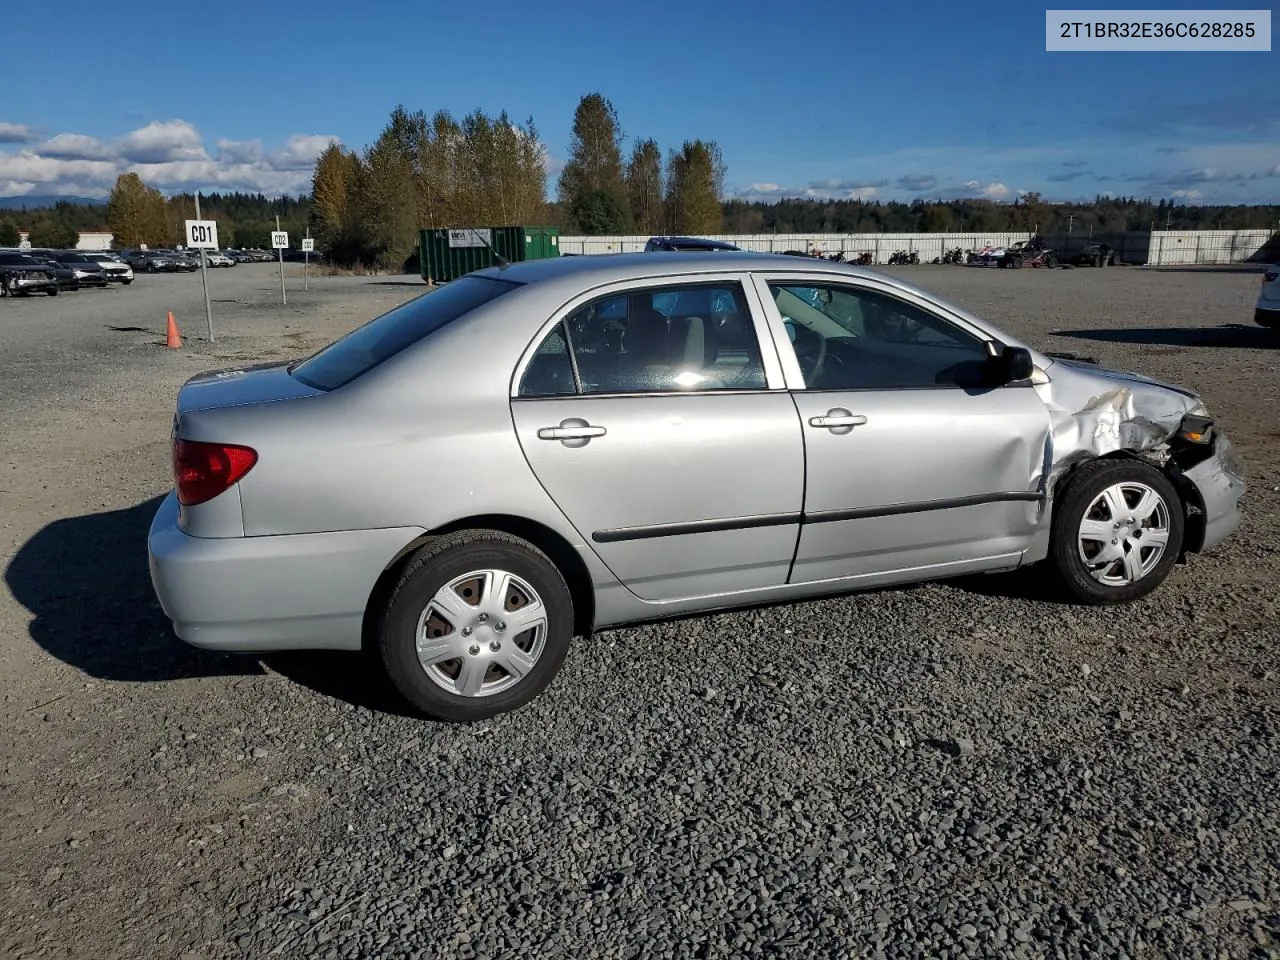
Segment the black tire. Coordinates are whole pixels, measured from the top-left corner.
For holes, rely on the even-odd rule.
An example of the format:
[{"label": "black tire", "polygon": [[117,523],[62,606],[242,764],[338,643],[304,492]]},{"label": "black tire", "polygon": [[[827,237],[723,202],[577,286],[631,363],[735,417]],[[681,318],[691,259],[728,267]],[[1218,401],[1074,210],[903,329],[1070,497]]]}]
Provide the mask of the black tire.
[{"label": "black tire", "polygon": [[157,272],[157,268],[154,263],[147,264],[147,271],[153,274]]},{"label": "black tire", "polygon": [[122,281],[122,285],[126,286],[130,285],[133,281],[133,280],[134,279],[130,278],[129,279],[125,279]]},{"label": "black tire", "polygon": [[1013,267],[1019,269],[1023,267],[1023,261],[1021,257],[1015,257],[1013,261]]},{"label": "black tire", "polygon": [[60,291],[56,286],[51,288],[47,288],[45,292],[46,292],[48,296],[57,296]]},{"label": "black tire", "polygon": [[[549,685],[564,661],[574,632],[573,599],[563,576],[546,554],[525,540],[497,530],[470,530],[442,537],[423,548],[405,567],[382,612],[378,629],[378,640],[383,666],[395,687],[408,702],[430,718],[451,722],[473,722],[515,710],[532,700]],[[419,619],[437,592],[456,578],[475,570],[505,570],[526,581],[541,599],[547,613],[544,647],[528,673],[508,689],[490,695],[470,697],[448,691],[431,679],[419,661],[415,642]]]},{"label": "black tire", "polygon": [[[1185,526],[1184,507],[1173,485],[1161,471],[1151,465],[1131,460],[1096,460],[1082,466],[1069,476],[1065,485],[1057,494],[1052,521],[1051,541],[1047,563],[1060,590],[1067,599],[1088,605],[1110,605],[1130,602],[1152,592],[1165,580],[1181,552]],[[1168,538],[1163,555],[1150,571],[1136,580],[1122,585],[1105,584],[1094,578],[1081,554],[1078,538],[1086,513],[1097,498],[1108,488],[1121,483],[1142,484],[1157,495],[1163,502],[1168,521]]]}]

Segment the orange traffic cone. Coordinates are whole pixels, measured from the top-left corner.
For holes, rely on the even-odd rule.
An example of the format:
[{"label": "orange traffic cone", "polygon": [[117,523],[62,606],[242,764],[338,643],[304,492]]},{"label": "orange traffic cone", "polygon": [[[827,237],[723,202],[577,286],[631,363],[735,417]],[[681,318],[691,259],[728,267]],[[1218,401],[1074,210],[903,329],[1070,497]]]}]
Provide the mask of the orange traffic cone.
[{"label": "orange traffic cone", "polygon": [[167,332],[166,345],[170,348],[182,348],[182,342],[178,328],[173,314],[170,310],[167,315]]}]

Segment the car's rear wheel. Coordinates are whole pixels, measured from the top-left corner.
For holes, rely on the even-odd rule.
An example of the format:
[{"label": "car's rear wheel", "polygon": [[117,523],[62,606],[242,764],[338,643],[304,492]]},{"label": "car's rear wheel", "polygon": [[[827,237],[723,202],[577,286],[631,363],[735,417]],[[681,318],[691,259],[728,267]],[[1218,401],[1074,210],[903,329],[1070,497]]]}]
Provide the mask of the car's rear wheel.
[{"label": "car's rear wheel", "polygon": [[1082,603],[1100,605],[1130,602],[1151,592],[1166,579],[1181,550],[1184,532],[1184,515],[1178,494],[1165,475],[1149,464],[1125,460],[1096,460],[1077,469],[1058,496],[1054,513],[1049,562],[1059,585],[1069,598]]},{"label": "car's rear wheel", "polygon": [[551,682],[566,656],[574,628],[573,605],[568,586],[556,566],[541,550],[524,540],[499,531],[479,530],[451,534],[430,543],[405,567],[387,603],[380,625],[379,642],[383,665],[396,688],[415,707],[432,718],[456,722],[481,720],[519,708],[537,696]]},{"label": "car's rear wheel", "polygon": [[56,287],[47,288],[45,292],[46,292],[48,296],[56,296],[60,292],[58,288]]}]

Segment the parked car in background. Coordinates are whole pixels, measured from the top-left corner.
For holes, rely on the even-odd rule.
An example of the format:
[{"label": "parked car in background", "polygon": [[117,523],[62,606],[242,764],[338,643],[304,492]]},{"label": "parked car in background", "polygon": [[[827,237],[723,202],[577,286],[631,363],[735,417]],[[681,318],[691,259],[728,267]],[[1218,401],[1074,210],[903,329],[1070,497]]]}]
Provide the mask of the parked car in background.
[{"label": "parked car in background", "polygon": [[0,251],[0,294],[7,296],[26,295],[35,292],[43,292],[50,296],[56,296],[59,292],[59,283],[53,267],[34,258],[26,253],[10,251]]},{"label": "parked car in background", "polygon": [[175,250],[166,250],[162,252],[172,258],[176,266],[179,271],[192,272],[199,269],[199,263],[198,254],[193,256],[191,252],[187,252]]},{"label": "parked car in background", "polygon": [[694,252],[740,251],[742,249],[727,242],[703,238],[676,236],[650,237],[644,248],[644,252],[667,251]]},{"label": "parked car in background", "polygon": [[[1132,374],[1041,354],[973,314],[895,276],[816,259],[722,252],[666,258],[620,255],[542,259],[479,270],[395,308],[302,361],[224,370],[194,377],[179,390],[170,438],[175,486],[157,510],[147,539],[152,583],[179,636],[195,646],[225,651],[369,647],[406,699],[428,715],[455,721],[478,720],[521,707],[553,681],[576,634],[629,623],[1038,564],[1064,599],[1090,605],[1130,603],[1158,588],[1182,557],[1217,546],[1238,527],[1244,484],[1232,446],[1194,392]],[[733,638],[715,636],[706,656],[733,656]],[[1195,593],[1195,572],[1184,573],[1169,603]],[[441,470],[483,452],[484,470]]]},{"label": "parked car in background", "polygon": [[[236,265],[236,261],[218,250],[205,250],[204,255],[207,266],[211,268],[228,268]],[[199,249],[191,249],[183,252],[187,257],[195,261],[199,265],[201,253]]]},{"label": "parked car in background", "polygon": [[254,262],[254,257],[242,250],[229,249],[224,251],[225,255],[234,260],[237,264],[250,262]]},{"label": "parked car in background", "polygon": [[81,286],[98,286],[105,287],[108,282],[108,277],[102,265],[82,251],[73,251],[63,250],[54,252],[50,255],[61,265],[74,271],[77,280]]},{"label": "parked car in background", "polygon": [[131,266],[120,258],[105,253],[87,252],[86,256],[101,266],[108,281],[128,285],[132,283],[134,278],[134,272]]},{"label": "parked car in background", "polygon": [[1052,268],[1056,262],[1056,257],[1053,251],[1048,248],[1042,238],[1036,237],[1029,240],[1016,242],[1008,246],[1000,256],[998,264],[1000,267],[1019,268],[1024,266]]},{"label": "parked car in background", "polygon": [[1070,262],[1077,266],[1108,267],[1118,264],[1118,255],[1116,250],[1109,244],[1102,242],[1092,242],[1070,258]]},{"label": "parked car in background", "polygon": [[1275,329],[1280,328],[1280,263],[1268,267],[1263,276],[1262,285],[1255,311],[1255,322],[1262,326]]},{"label": "parked car in background", "polygon": [[184,264],[190,262],[168,251],[148,250],[146,251],[136,251],[130,258],[128,262],[135,271],[141,273],[177,272],[188,268]]},{"label": "parked car in background", "polygon": [[63,265],[56,260],[50,251],[32,249],[27,252],[32,259],[50,268],[54,273],[60,291],[67,291],[78,290],[81,285],[75,271],[69,267]]}]

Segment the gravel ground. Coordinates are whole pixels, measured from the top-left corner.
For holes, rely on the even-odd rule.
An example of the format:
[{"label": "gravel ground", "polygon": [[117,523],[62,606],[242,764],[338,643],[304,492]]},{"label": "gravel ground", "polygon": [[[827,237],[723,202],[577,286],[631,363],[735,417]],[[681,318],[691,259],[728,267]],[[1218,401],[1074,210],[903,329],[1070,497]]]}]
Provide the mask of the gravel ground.
[{"label": "gravel ground", "polygon": [[[0,840],[0,957],[400,957],[979,956],[1280,957],[1280,793],[1277,789],[1280,485],[1275,409],[1280,338],[1250,326],[1257,270],[980,270],[951,266],[900,269],[1044,349],[1071,350],[1198,388],[1240,448],[1251,483],[1245,525],[1227,545],[1178,569],[1156,594],[1124,609],[1080,609],[1046,600],[1034,575],[982,577],[607,632],[574,648],[559,679],[530,707],[479,726],[451,727],[410,718],[387,687],[356,655],[220,658],[177,643],[152,599],[143,550],[146,528],[167,482],[167,431],[176,386],[194,371],[223,363],[296,355],[422,290],[411,281],[321,280],[282,307],[274,264],[213,273],[220,342],[203,344],[199,276],[141,278],[132,288],[0,303],[0,551],[0,673],[4,678]],[[187,349],[162,349],[164,310],[180,314]]]}]

